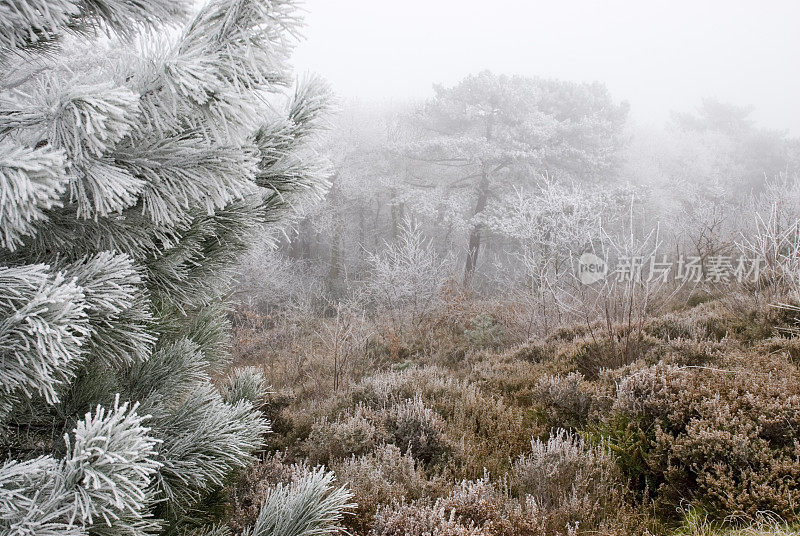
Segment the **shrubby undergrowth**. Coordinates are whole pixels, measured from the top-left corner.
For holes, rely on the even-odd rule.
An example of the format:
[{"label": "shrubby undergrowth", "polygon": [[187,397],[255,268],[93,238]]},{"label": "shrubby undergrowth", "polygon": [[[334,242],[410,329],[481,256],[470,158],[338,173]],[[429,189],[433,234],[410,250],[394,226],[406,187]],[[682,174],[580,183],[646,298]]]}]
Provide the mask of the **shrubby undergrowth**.
[{"label": "shrubby undergrowth", "polygon": [[[335,388],[323,353],[306,354],[307,367],[316,368],[318,376],[288,369],[283,347],[263,355],[242,354],[242,362],[255,363],[266,357],[283,368],[271,378],[276,421],[283,424],[270,440],[270,449],[290,460],[327,464],[352,491],[359,506],[343,523],[355,534],[385,535],[666,534],[791,534],[800,513],[800,352],[795,332],[799,316],[793,306],[775,307],[774,303],[794,303],[794,286],[768,287],[754,295],[748,286],[731,286],[726,293],[680,289],[636,323],[598,321],[563,324],[546,335],[520,342],[498,303],[459,293],[444,285],[438,305],[416,333],[409,330],[390,347],[377,344],[375,331],[394,329],[377,315],[368,321],[373,333],[359,351],[369,367],[348,369]],[[477,325],[497,335],[490,345],[474,334]],[[271,365],[258,364],[267,375]]]}]

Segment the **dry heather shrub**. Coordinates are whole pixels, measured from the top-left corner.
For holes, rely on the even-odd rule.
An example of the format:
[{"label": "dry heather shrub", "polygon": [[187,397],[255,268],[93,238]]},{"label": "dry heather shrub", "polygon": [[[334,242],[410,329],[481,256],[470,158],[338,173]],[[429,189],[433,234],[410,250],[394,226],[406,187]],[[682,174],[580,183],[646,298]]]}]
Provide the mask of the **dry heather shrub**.
[{"label": "dry heather shrub", "polygon": [[[477,384],[484,392],[501,396],[505,400],[519,405],[528,406],[532,405],[535,401],[534,387],[538,379],[546,375],[563,375],[575,370],[574,364],[568,361],[551,356],[540,362],[534,362],[519,358],[518,354],[523,350],[518,348],[498,355],[492,354],[480,354],[468,363],[469,369],[465,377],[468,382]],[[555,344],[553,350],[554,354],[556,350]]]},{"label": "dry heather shrub", "polygon": [[[753,368],[684,368],[663,364],[643,369],[620,382],[610,421],[617,415],[634,421],[650,442],[644,455],[644,469],[650,472],[651,482],[659,482],[658,497],[665,506],[678,504],[683,499],[698,501],[714,516],[724,516],[734,511],[752,516],[761,511],[770,511],[791,520],[795,518],[800,499],[800,376],[797,369],[783,361],[783,367],[772,371],[763,357],[750,356]],[[610,437],[613,443],[620,437]]]},{"label": "dry heather shrub", "polygon": [[670,341],[661,362],[663,362],[680,366],[701,366],[712,362],[725,353],[730,351],[731,347],[730,343],[702,340],[691,340],[680,339]]},{"label": "dry heather shrub", "polygon": [[370,536],[492,536],[490,532],[470,524],[465,524],[455,516],[455,511],[447,512],[443,507],[414,503],[395,506],[385,506],[378,510]]},{"label": "dry heather shrub", "polygon": [[644,331],[650,335],[665,341],[673,341],[679,339],[701,341],[721,341],[725,339],[735,339],[745,342],[751,342],[770,337],[792,325],[793,316],[766,303],[739,303],[734,292],[724,299],[705,302],[685,311],[665,314],[650,320],[645,324]]},{"label": "dry heather shrub", "polygon": [[564,516],[572,521],[581,521],[584,526],[597,522],[613,501],[620,499],[617,492],[622,481],[613,457],[606,448],[599,446],[589,446],[578,436],[560,428],[554,432],[546,442],[536,439],[531,442],[531,452],[519,458],[514,466],[512,484],[519,494],[529,497],[540,509],[547,511],[563,511]]},{"label": "dry heather shrub", "polygon": [[531,385],[542,373],[542,366],[506,356],[488,355],[483,355],[472,363],[466,380],[477,385],[485,392],[506,397],[527,405],[531,404],[533,395]]},{"label": "dry heather shrub", "polygon": [[[655,365],[641,369],[620,381],[614,403],[613,410],[620,413],[634,415],[643,415],[652,420],[662,415],[666,416],[665,412],[668,408],[670,400],[676,396],[671,392],[677,386],[677,382],[671,384],[670,379],[681,376],[687,369],[672,364],[660,363]],[[687,418],[682,415],[679,420]]]},{"label": "dry heather shrub", "polygon": [[[463,481],[445,497],[437,500],[431,507],[429,503],[417,503],[408,508],[399,508],[395,519],[405,516],[416,520],[423,519],[429,523],[446,519],[449,523],[448,528],[454,525],[461,530],[465,528],[474,530],[476,534],[485,534],[495,536],[543,536],[572,535],[580,533],[594,533],[619,535],[632,533],[624,523],[619,523],[617,519],[619,512],[629,514],[628,510],[616,510],[603,513],[608,515],[586,524],[589,516],[597,513],[585,511],[589,506],[585,501],[578,504],[573,498],[570,504],[575,510],[567,513],[564,506],[546,508],[529,495],[518,499],[511,496],[504,479],[496,485],[485,476],[475,481]],[[415,535],[430,534],[430,532],[407,532]],[[421,526],[410,524],[413,530],[421,530]]]},{"label": "dry heather shrub", "polygon": [[723,299],[705,303],[693,309],[687,313],[695,324],[696,338],[701,339],[722,340],[727,337],[746,343],[751,343],[772,337],[791,330],[796,324],[796,314],[789,310],[774,306],[757,298],[755,303],[752,299],[743,301],[735,293],[731,293]]},{"label": "dry heather shrub", "polygon": [[365,533],[371,525],[378,507],[382,505],[400,503],[406,500],[415,500],[421,498],[430,487],[424,473],[411,455],[402,453],[399,448],[393,445],[382,445],[372,453],[358,457],[354,456],[334,466],[338,481],[348,486],[354,495],[354,500],[358,505],[355,515],[349,516],[344,520],[346,527],[358,533]]},{"label": "dry heather shrub", "polygon": [[514,359],[522,360],[532,363],[540,363],[553,358],[555,351],[555,344],[550,341],[534,340],[520,346],[512,351],[512,355]]},{"label": "dry heather shrub", "polygon": [[557,359],[571,363],[573,370],[580,371],[583,375],[591,380],[596,379],[601,369],[616,368],[625,364],[620,356],[616,342],[608,338],[595,339],[591,337],[579,337],[569,343],[561,345],[557,352]]},{"label": "dry heather shrub", "polygon": [[630,508],[624,500],[625,490],[622,477],[609,450],[603,446],[590,446],[577,436],[564,430],[558,430],[545,442],[537,439],[532,442],[530,454],[522,457],[516,462],[512,475],[512,486],[522,498],[526,515],[538,529],[538,534],[641,534],[643,519]]},{"label": "dry heather shrub", "polygon": [[410,453],[415,459],[428,463],[441,459],[448,450],[444,436],[444,422],[439,414],[425,405],[421,397],[418,395],[412,399],[408,399],[403,402],[392,405],[388,412],[387,425],[392,441],[405,453]]},{"label": "dry heather shrub", "polygon": [[574,372],[566,375],[547,375],[540,378],[533,389],[534,399],[541,408],[541,417],[548,429],[556,428],[575,429],[582,427],[586,422],[593,405],[594,397],[591,387],[584,379],[582,374]]},{"label": "dry heather shrub", "polygon": [[318,464],[329,464],[336,460],[343,459],[353,455],[357,456],[370,451],[381,441],[386,437],[386,431],[380,426],[381,414],[359,403],[352,414],[341,415],[334,421],[330,421],[327,416],[323,416],[314,422],[310,433],[305,442],[307,455],[311,463]]},{"label": "dry heather shrub", "polygon": [[522,438],[527,437],[538,428],[525,413],[525,409],[508,405],[499,397],[487,395],[474,385],[468,385],[463,391],[448,420],[448,434],[452,442],[457,444],[457,450],[462,468],[462,477],[474,478],[483,474],[486,469],[497,475],[509,468],[509,460],[525,450],[527,442]]},{"label": "dry heather shrub", "polygon": [[562,345],[557,352],[557,358],[572,363],[574,369],[581,373],[589,380],[595,380],[603,370],[614,369],[625,366],[640,360],[650,358],[653,351],[661,347],[662,342],[645,333],[625,333],[619,330],[611,337],[606,336],[599,338],[590,336],[578,338],[569,343]]},{"label": "dry heather shrub", "polygon": [[575,324],[571,325],[558,326],[546,339],[547,341],[554,342],[570,342],[580,337],[582,337],[588,334],[590,330],[585,324]]},{"label": "dry heather shrub", "polygon": [[[398,412],[392,407],[420,397],[428,411],[421,410],[420,416],[434,412],[440,417],[433,416],[434,430],[441,426],[442,437],[438,445],[448,446],[456,456],[452,461],[458,465],[458,472],[463,477],[472,478],[482,475],[484,467],[495,473],[508,469],[510,457],[515,457],[526,449],[527,442],[523,437],[530,437],[531,428],[524,409],[504,403],[501,397],[485,392],[477,385],[454,378],[451,372],[432,366],[376,375],[366,378],[343,393],[319,411],[335,419],[337,415],[349,413],[359,403],[376,411]],[[400,422],[395,419],[384,423],[389,433],[396,435],[396,444],[404,450],[411,439],[422,436],[413,432],[410,421],[400,429],[395,425]],[[411,450],[418,459],[425,449]],[[437,436],[425,434],[428,442]]]},{"label": "dry heather shrub", "polygon": [[539,519],[528,514],[519,501],[510,498],[506,490],[501,489],[484,477],[475,481],[462,481],[458,487],[447,497],[437,502],[438,506],[443,507],[445,511],[451,512],[459,519],[481,528],[487,533],[496,536],[531,536],[543,534],[544,527]]},{"label": "dry heather shrub", "polygon": [[775,337],[761,341],[755,346],[754,350],[760,353],[771,354],[778,354],[784,357],[791,363],[796,366],[800,366],[800,337],[795,337],[788,338]]},{"label": "dry heather shrub", "polygon": [[673,313],[666,313],[647,322],[643,329],[647,333],[652,336],[666,341],[670,341],[678,339],[696,339],[697,333],[695,322],[686,315],[681,315]]},{"label": "dry heather shrub", "polygon": [[688,320],[691,323],[694,334],[693,338],[705,340],[720,341],[732,334],[732,324],[737,320],[725,307],[720,301],[712,301],[703,303],[685,313]]}]

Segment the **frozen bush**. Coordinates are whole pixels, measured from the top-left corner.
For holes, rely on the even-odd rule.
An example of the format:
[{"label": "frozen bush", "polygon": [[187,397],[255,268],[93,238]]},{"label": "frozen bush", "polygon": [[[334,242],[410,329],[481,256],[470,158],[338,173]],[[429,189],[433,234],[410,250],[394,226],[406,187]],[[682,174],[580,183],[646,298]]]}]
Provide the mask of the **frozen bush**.
[{"label": "frozen bush", "polygon": [[668,341],[676,339],[693,339],[696,335],[693,322],[685,315],[679,315],[671,313],[667,313],[649,321],[644,328],[645,332],[657,338]]},{"label": "frozen bush", "polygon": [[[798,370],[782,358],[747,355],[728,357],[728,366],[692,368],[658,365],[641,370],[620,382],[609,422],[624,420],[634,424],[646,441],[639,443],[644,459],[639,468],[644,471],[665,509],[683,500],[701,500],[712,517],[724,517],[732,511],[752,516],[761,511],[771,511],[790,520],[795,519],[800,497],[800,388]],[[611,441],[621,445],[619,438],[630,433],[611,426]]]},{"label": "frozen bush", "polygon": [[380,509],[376,516],[371,536],[491,536],[490,532],[470,524],[465,524],[455,517],[455,511],[448,512],[442,507],[413,503],[396,506],[387,506]]},{"label": "frozen bush", "polygon": [[367,287],[367,293],[373,300],[380,312],[388,315],[394,330],[400,332],[405,326],[417,327],[430,316],[442,299],[441,290],[451,271],[451,258],[439,256],[423,233],[421,227],[411,220],[405,220],[396,243],[389,245],[381,252],[370,255],[369,261],[372,267],[372,274]]},{"label": "frozen bush", "polygon": [[577,428],[585,424],[592,406],[593,400],[592,393],[581,373],[572,372],[566,375],[545,375],[539,379],[533,390],[534,400],[542,406],[542,418],[552,428]]},{"label": "frozen bush", "polygon": [[[389,409],[387,420],[373,422],[386,428],[397,446],[406,452],[410,438],[413,444],[421,439],[421,432],[432,427],[433,431],[425,434],[426,447],[424,457],[440,458],[431,449],[441,454],[449,451],[464,470],[463,477],[474,478],[481,475],[485,467],[493,471],[507,470],[510,457],[516,456],[527,448],[528,424],[525,419],[525,410],[503,401],[501,397],[488,393],[476,384],[454,378],[452,373],[438,367],[428,366],[370,376],[336,396],[323,411],[334,418],[341,413],[350,411],[359,403],[377,413]],[[412,446],[412,454],[420,460],[420,445]],[[398,423],[404,420],[405,424],[398,431]],[[424,404],[413,401],[420,398]],[[402,419],[398,420],[402,413],[407,413]]]},{"label": "frozen bush", "polygon": [[488,533],[494,536],[533,536],[542,534],[544,527],[539,518],[530,515],[519,501],[510,497],[506,489],[500,489],[486,477],[473,481],[463,481],[448,496],[436,503],[446,511],[452,512],[459,518],[480,527]]},{"label": "frozen bush", "polygon": [[352,414],[340,416],[336,421],[330,421],[325,415],[314,423],[310,434],[306,441],[306,448],[309,459],[313,463],[330,463],[354,455],[358,456],[372,450],[383,437],[385,433],[378,423],[380,419],[380,414],[362,405],[358,405]]},{"label": "frozen bush", "polygon": [[321,286],[312,273],[296,260],[289,258],[280,251],[274,251],[272,243],[262,243],[248,252],[242,259],[237,277],[236,299],[256,310],[266,313],[282,308],[292,307],[308,313],[312,310],[314,298],[321,292]]},{"label": "frozen bush", "polygon": [[518,493],[524,497],[529,515],[540,519],[545,528],[544,533],[556,533],[565,527],[578,525],[583,530],[598,529],[607,518],[615,518],[622,504],[621,493],[622,478],[612,456],[605,447],[588,445],[579,437],[560,428],[554,432],[546,442],[536,439],[532,441],[530,453],[519,458],[513,469],[512,484]]},{"label": "frozen bush", "polygon": [[755,220],[748,232],[743,233],[742,238],[737,244],[739,251],[746,256],[763,259],[765,265],[761,271],[761,276],[758,285],[763,288],[773,287],[778,293],[790,288],[796,298],[800,285],[800,239],[800,205],[797,201],[797,194],[800,184],[796,177],[791,181],[781,176],[777,180],[767,181],[764,189],[755,201]]},{"label": "frozen bush", "polygon": [[608,499],[621,480],[613,458],[607,449],[600,446],[588,446],[580,437],[562,429],[557,429],[546,442],[536,438],[531,443],[531,452],[519,458],[514,467],[512,483],[518,492],[530,497],[540,507],[546,509],[557,508],[568,503],[575,496],[585,497],[591,503],[601,503]]},{"label": "frozen bush", "polygon": [[355,515],[346,519],[345,524],[350,528],[364,533],[370,527],[375,514],[380,505],[401,503],[405,500],[415,500],[421,498],[425,492],[428,484],[424,473],[410,453],[403,453],[396,445],[381,445],[373,452],[359,457],[353,456],[334,466],[334,471],[341,482],[347,485],[354,495],[354,500],[358,505]]},{"label": "frozen bush", "polygon": [[442,457],[448,451],[444,436],[444,423],[440,415],[425,405],[421,397],[417,396],[400,403],[391,406],[387,420],[387,427],[390,431],[393,441],[403,452],[410,453],[414,458],[427,463],[432,462]]}]

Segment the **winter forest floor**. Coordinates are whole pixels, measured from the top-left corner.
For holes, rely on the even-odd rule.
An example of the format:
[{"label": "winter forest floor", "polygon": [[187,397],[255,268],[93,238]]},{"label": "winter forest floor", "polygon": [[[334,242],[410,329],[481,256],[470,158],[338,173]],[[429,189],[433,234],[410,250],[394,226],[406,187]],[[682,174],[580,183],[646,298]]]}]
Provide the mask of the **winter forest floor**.
[{"label": "winter forest floor", "polygon": [[523,342],[504,321],[503,309],[473,300],[455,299],[412,329],[361,332],[338,314],[308,320],[241,310],[234,316],[236,364],[258,366],[272,383],[273,393],[262,408],[273,423],[261,461],[225,491],[233,507],[226,515],[232,527],[246,526],[257,514],[261,496],[275,483],[291,481],[299,466],[323,464],[335,471],[338,481],[352,490],[358,505],[344,525],[352,534],[381,536],[414,534],[469,535],[608,534],[797,534],[781,520],[795,521],[800,493],[800,341],[795,334],[797,312],[746,292],[677,301],[659,313],[636,323],[563,325]]}]

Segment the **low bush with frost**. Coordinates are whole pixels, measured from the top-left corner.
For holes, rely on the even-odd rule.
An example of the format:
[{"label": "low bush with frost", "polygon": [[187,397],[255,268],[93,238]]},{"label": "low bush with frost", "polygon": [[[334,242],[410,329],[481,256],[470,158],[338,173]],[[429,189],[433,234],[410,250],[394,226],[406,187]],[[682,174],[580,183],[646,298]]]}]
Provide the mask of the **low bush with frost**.
[{"label": "low bush with frost", "polygon": [[408,453],[404,453],[395,445],[387,444],[379,447],[373,452],[360,456],[353,456],[332,466],[339,480],[354,492],[354,499],[358,506],[354,516],[350,516],[344,521],[347,527],[359,533],[366,532],[371,526],[375,513],[381,505],[401,503],[406,500],[411,501],[422,498],[430,489],[430,483],[416,460]]},{"label": "low bush with frost", "polygon": [[[771,511],[790,520],[795,519],[800,497],[800,404],[800,373],[791,363],[744,355],[738,364],[732,356],[726,366],[689,368],[666,365],[657,365],[643,369],[620,382],[609,423],[621,417],[634,424],[644,437],[642,470],[646,471],[659,501],[666,505],[678,504],[681,500],[700,501],[712,517],[723,517],[735,511],[751,516],[763,511]],[[611,441],[618,442],[624,431],[612,426]]]}]

